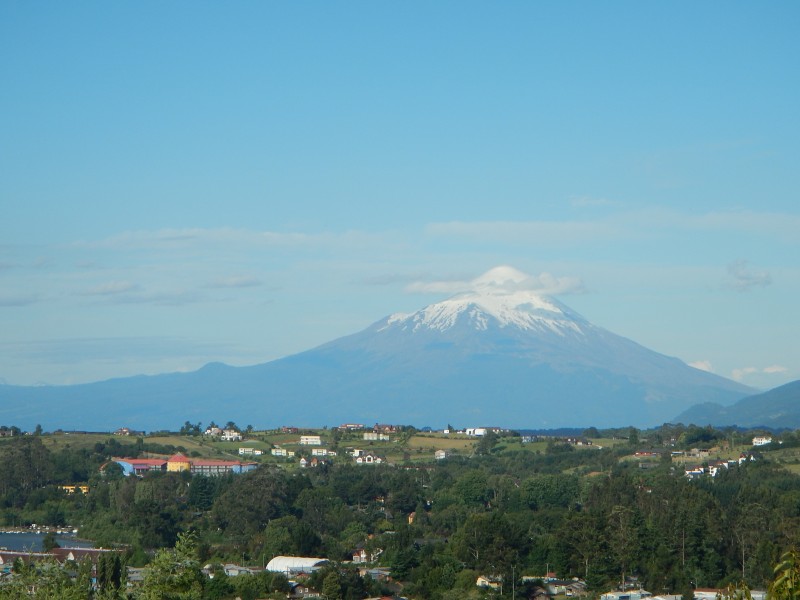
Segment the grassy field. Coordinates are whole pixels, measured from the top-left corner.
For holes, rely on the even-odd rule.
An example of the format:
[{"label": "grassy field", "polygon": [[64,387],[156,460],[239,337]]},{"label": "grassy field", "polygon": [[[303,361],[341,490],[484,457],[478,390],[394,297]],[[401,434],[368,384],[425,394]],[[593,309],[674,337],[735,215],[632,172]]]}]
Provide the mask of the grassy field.
[{"label": "grassy field", "polygon": [[792,463],[790,464],[784,464],[782,465],[785,469],[794,474],[800,474],[800,463]]},{"label": "grassy field", "polygon": [[129,445],[134,446],[137,441],[136,437],[119,436],[115,436],[110,433],[61,433],[57,434],[45,434],[41,436],[42,443],[48,450],[59,451],[66,448],[73,449],[91,448],[100,443],[107,443],[111,438],[120,444],[125,446]]},{"label": "grassy field", "polygon": [[471,454],[477,442],[474,437],[470,437],[458,435],[430,434],[417,434],[409,439],[408,446],[410,450],[421,450],[433,453],[437,450],[456,451],[463,454]]}]

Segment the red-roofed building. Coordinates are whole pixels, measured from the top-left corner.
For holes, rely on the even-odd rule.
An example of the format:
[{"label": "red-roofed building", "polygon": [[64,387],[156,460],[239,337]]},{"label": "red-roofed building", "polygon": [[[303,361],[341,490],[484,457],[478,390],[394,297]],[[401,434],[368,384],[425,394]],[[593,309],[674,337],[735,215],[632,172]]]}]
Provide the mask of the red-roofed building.
[{"label": "red-roofed building", "polygon": [[174,472],[191,471],[191,462],[185,455],[178,453],[169,458],[167,462],[167,472]]},{"label": "red-roofed building", "polygon": [[118,550],[90,548],[72,548],[66,547],[64,548],[54,548],[49,552],[57,560],[62,563],[70,561],[79,562],[88,558],[92,563],[96,563],[101,555],[116,552]]}]

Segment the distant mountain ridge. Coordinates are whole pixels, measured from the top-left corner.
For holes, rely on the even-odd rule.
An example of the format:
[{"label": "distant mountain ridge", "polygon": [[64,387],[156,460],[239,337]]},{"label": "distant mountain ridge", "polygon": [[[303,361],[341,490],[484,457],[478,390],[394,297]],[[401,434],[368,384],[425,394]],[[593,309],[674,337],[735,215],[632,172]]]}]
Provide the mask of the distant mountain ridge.
[{"label": "distant mountain ridge", "polygon": [[748,396],[729,406],[724,406],[711,402],[703,403],[690,408],[676,417],[675,422],[691,423],[699,425],[711,424],[715,426],[766,427],[777,429],[800,429],[800,379],[759,394]]},{"label": "distant mountain ridge", "polygon": [[365,423],[386,422],[436,426],[477,424],[536,429],[591,426],[657,426],[701,401],[728,405],[753,392],[751,388],[689,366],[594,325],[559,302],[535,292],[528,276],[509,267],[498,267],[472,282],[471,289],[411,314],[393,314],[366,329],[292,356],[248,368],[211,364],[195,372],[120,379],[75,386],[33,388],[0,386],[0,422],[78,429],[115,428],[122,425],[146,430],[180,426],[184,421],[233,420],[241,424],[317,426],[357,421]]}]

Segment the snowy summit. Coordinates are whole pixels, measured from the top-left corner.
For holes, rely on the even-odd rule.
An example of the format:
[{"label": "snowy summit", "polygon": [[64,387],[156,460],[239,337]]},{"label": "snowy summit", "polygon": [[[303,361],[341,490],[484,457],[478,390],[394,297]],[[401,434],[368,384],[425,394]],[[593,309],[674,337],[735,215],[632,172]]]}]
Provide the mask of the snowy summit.
[{"label": "snowy summit", "polygon": [[515,327],[523,330],[548,331],[563,335],[568,333],[583,334],[586,327],[590,326],[584,318],[557,301],[535,290],[540,287],[535,279],[510,266],[500,266],[492,269],[470,282],[469,288],[441,302],[430,305],[412,314],[394,314],[389,317],[384,328],[399,328],[405,330],[419,331],[424,329],[445,331],[461,323],[469,323],[477,330],[486,330],[491,324],[500,327]]}]

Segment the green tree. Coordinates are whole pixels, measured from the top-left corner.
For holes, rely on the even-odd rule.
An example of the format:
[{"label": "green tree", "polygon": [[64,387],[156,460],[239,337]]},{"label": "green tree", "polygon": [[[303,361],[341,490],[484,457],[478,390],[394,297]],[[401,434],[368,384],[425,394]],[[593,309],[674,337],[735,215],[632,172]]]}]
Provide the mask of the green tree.
[{"label": "green tree", "polygon": [[489,455],[497,445],[499,441],[499,437],[494,431],[489,431],[484,435],[483,435],[476,446],[475,450],[476,454],[483,455]]},{"label": "green tree", "polygon": [[53,460],[50,452],[44,445],[40,436],[24,436],[14,439],[0,450],[0,496],[5,496],[5,504],[22,508],[32,492],[48,483],[51,479],[53,471]]},{"label": "green tree", "polygon": [[107,598],[114,598],[120,595],[124,589],[127,579],[126,575],[127,571],[126,566],[119,553],[104,553],[99,557],[96,570],[97,586],[102,595]]},{"label": "green tree", "polygon": [[200,570],[200,565],[197,556],[197,543],[196,536],[191,533],[179,534],[174,548],[159,550],[148,568],[141,587],[137,596],[138,600],[201,600],[203,576]]},{"label": "green tree", "polygon": [[637,429],[631,426],[628,433],[628,441],[629,445],[634,447],[639,445],[639,433]]},{"label": "green tree", "polygon": [[331,600],[341,600],[342,594],[341,578],[339,574],[336,570],[331,570],[325,577],[323,581],[321,592],[325,597]]},{"label": "green tree", "polygon": [[769,586],[768,595],[769,600],[800,600],[800,554],[797,550],[793,549],[782,555],[779,562],[774,569],[774,578]]},{"label": "green tree", "polygon": [[42,540],[42,548],[44,552],[49,552],[56,548],[61,548],[57,541],[55,533],[52,531],[48,531],[45,535]]},{"label": "green tree", "polygon": [[293,478],[279,470],[262,466],[252,472],[236,476],[229,487],[215,500],[212,512],[213,520],[216,526],[234,535],[252,535],[262,531],[271,520],[290,514],[291,505],[308,482],[303,478]]},{"label": "green tree", "polygon": [[599,555],[602,541],[599,524],[593,516],[585,512],[572,514],[563,524],[559,537],[571,552],[570,556],[579,561],[579,572],[584,579],[588,578],[592,560]]},{"label": "green tree", "polygon": [[14,564],[14,577],[8,581],[4,581],[0,590],[0,598],[11,600],[85,600],[91,597],[91,565],[88,561],[75,564],[74,579],[70,575],[69,571],[53,560],[24,564],[21,560]]},{"label": "green tree", "polygon": [[202,434],[202,426],[200,422],[193,424],[187,420],[184,424],[180,429],[180,434],[185,435],[196,436]]}]

